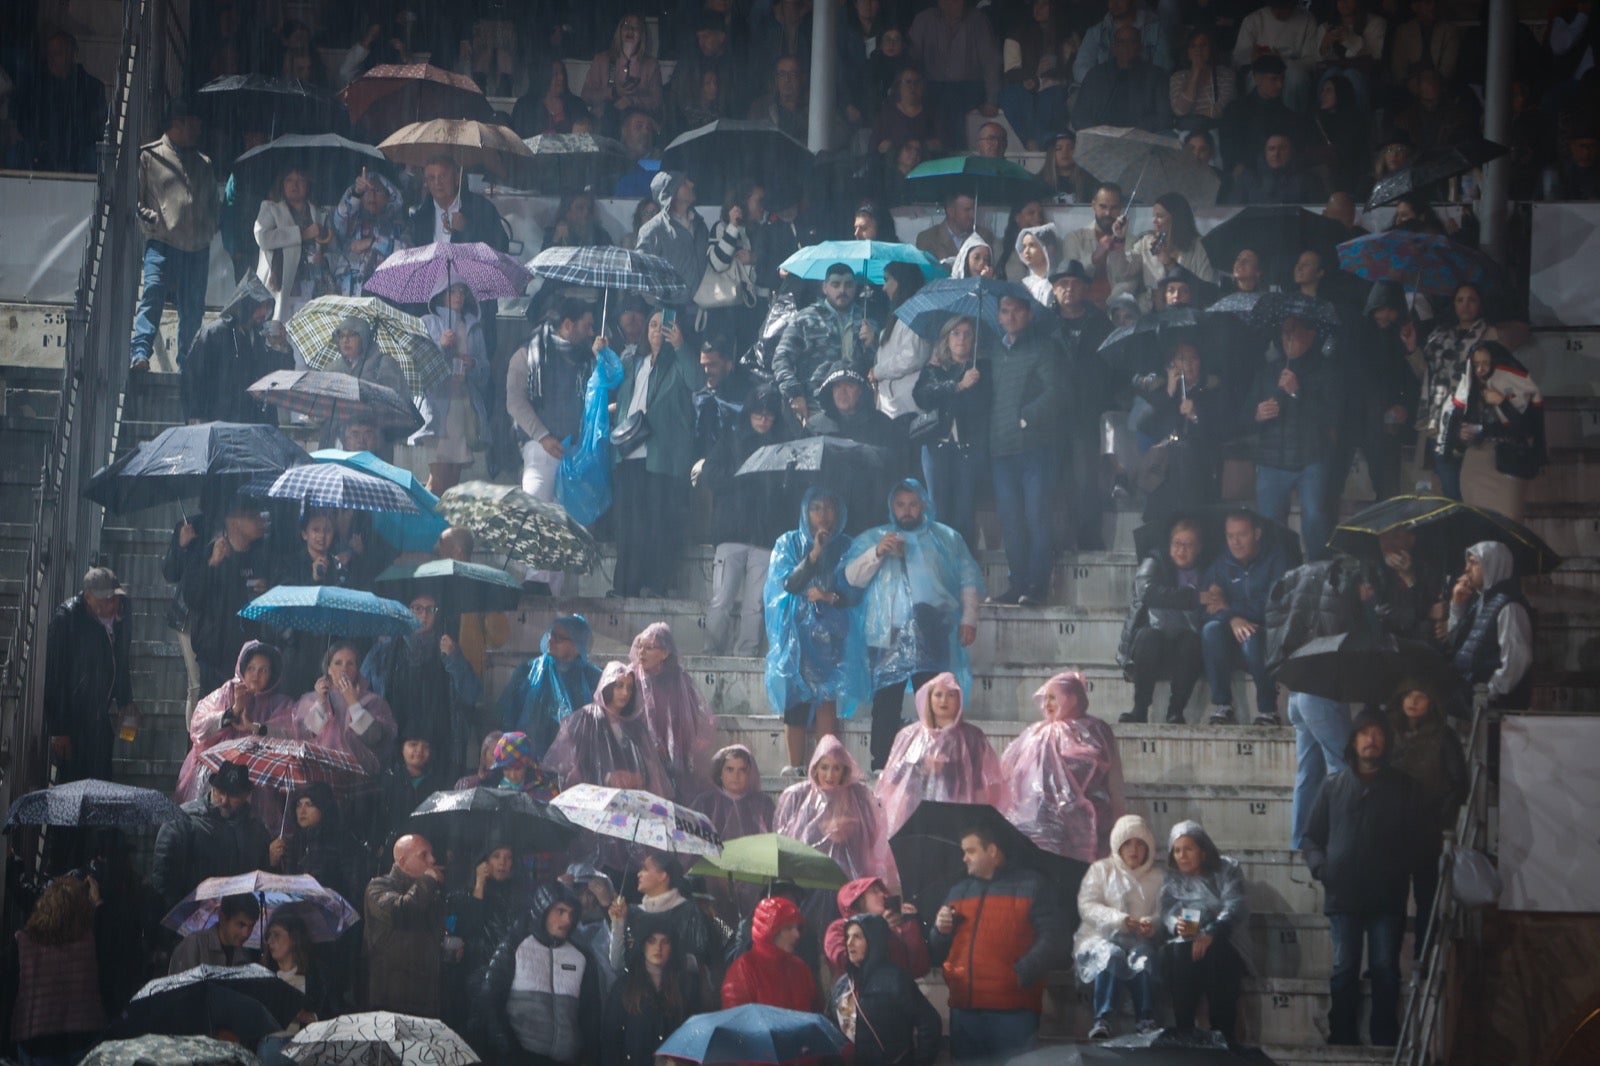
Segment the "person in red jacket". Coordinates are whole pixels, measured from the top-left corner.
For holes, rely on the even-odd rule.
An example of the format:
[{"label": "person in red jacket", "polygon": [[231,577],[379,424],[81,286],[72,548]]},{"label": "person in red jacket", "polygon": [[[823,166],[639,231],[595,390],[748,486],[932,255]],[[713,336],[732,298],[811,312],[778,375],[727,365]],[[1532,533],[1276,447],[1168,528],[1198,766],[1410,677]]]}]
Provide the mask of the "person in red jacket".
[{"label": "person in red jacket", "polygon": [[884,918],[890,931],[887,947],[889,961],[903,969],[914,979],[919,979],[931,969],[931,962],[915,904],[892,901],[883,880],[867,877],[848,882],[838,892],[836,898],[841,917],[830,924],[824,936],[824,954],[835,977],[845,975],[847,961],[846,926],[850,918],[864,914],[873,914]]},{"label": "person in red jacket", "polygon": [[722,986],[722,1005],[724,1009],[755,1003],[814,1013],[819,1008],[815,977],[805,963],[795,953],[804,920],[799,907],[788,899],[770,896],[759,903],[752,920],[752,947],[729,967]]}]

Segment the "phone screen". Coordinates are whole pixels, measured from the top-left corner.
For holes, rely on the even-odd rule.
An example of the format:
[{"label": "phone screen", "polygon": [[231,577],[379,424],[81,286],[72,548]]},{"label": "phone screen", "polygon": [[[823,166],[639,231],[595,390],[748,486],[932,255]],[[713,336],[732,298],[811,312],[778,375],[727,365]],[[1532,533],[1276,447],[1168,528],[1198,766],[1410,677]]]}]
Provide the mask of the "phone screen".
[{"label": "phone screen", "polygon": [[663,310],[662,315],[662,329],[670,329],[675,325],[677,314],[675,309],[668,308]]}]

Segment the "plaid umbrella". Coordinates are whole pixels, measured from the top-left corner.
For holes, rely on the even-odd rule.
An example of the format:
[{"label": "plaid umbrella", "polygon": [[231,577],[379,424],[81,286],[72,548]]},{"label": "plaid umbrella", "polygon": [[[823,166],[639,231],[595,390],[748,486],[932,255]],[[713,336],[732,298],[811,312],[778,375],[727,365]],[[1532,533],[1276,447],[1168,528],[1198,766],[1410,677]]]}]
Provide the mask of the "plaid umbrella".
[{"label": "plaid umbrella", "polygon": [[364,286],[365,292],[387,298],[397,303],[425,304],[446,287],[457,282],[465,283],[478,300],[522,296],[534,277],[521,263],[481,242],[435,243],[397,251],[375,270]]},{"label": "plaid umbrella", "polygon": [[152,1034],[129,1039],[104,1041],[96,1045],[80,1062],[80,1066],[147,1066],[154,1063],[182,1063],[186,1066],[259,1066],[260,1060],[247,1048],[239,1044],[202,1036],[175,1036]]},{"label": "plaid umbrella", "polygon": [[274,371],[252,383],[247,392],[254,398],[318,420],[368,418],[381,428],[418,429],[424,423],[410,397],[403,397],[388,387],[344,373],[306,370]]},{"label": "plaid umbrella", "polygon": [[610,788],[588,784],[579,784],[563,792],[550,802],[577,827],[660,851],[695,854],[716,858],[722,851],[721,839],[710,819],[700,812],[664,799],[648,791]]},{"label": "plaid umbrella", "polygon": [[352,755],[339,750],[304,742],[272,737],[243,737],[213,746],[200,755],[200,762],[212,772],[229,762],[244,766],[254,786],[288,794],[313,781],[321,781],[341,790],[355,790],[367,785],[369,777]]},{"label": "plaid umbrella", "polygon": [[1338,246],[1340,268],[1369,281],[1394,280],[1415,291],[1432,294],[1450,294],[1461,284],[1470,283],[1495,292],[1508,291],[1505,276],[1497,264],[1482,253],[1458,243],[1443,235],[1397,228],[1348,241]]},{"label": "plaid umbrella", "polygon": [[381,64],[373,67],[339,93],[353,124],[376,141],[406,125],[435,118],[469,118],[487,122],[493,120],[493,110],[482,90],[472,79],[426,64]]},{"label": "plaid umbrella", "polygon": [[240,200],[244,202],[273,193],[274,185],[290,167],[299,169],[309,177],[311,202],[332,207],[364,167],[391,178],[394,169],[385,156],[374,147],[333,133],[290,133],[244,152],[235,160],[231,171]]},{"label": "plaid umbrella", "polygon": [[377,146],[391,160],[400,165],[420,167],[441,153],[451,155],[463,170],[481,171],[500,178],[509,175],[515,166],[531,157],[531,151],[510,128],[495,123],[461,118],[437,118],[416,123],[397,129]]},{"label": "plaid umbrella", "polygon": [[842,262],[875,284],[883,284],[886,265],[893,262],[911,263],[919,268],[926,279],[943,278],[946,273],[935,257],[909,244],[862,240],[825,241],[801,248],[779,265],[792,276],[806,280],[823,281],[830,265]]},{"label": "plaid umbrella", "polygon": [[930,282],[894,311],[895,315],[919,335],[934,340],[946,321],[955,316],[973,317],[997,335],[1004,334],[998,319],[999,300],[1006,296],[1031,301],[1031,295],[1017,283],[973,277],[942,279]]},{"label": "plaid umbrella", "polygon": [[416,595],[425,593],[434,596],[445,613],[454,614],[516,610],[520,602],[522,590],[520,581],[502,571],[492,567],[449,559],[438,559],[417,563],[394,565],[379,574],[373,584],[380,589],[394,592],[396,599],[406,603]]},{"label": "plaid umbrella", "polygon": [[589,533],[557,504],[538,500],[516,487],[471,480],[450,489],[441,497],[437,512],[451,524],[472,529],[480,545],[492,551],[504,553],[508,559],[519,559],[538,569],[571,569],[587,573],[597,562],[598,547]]},{"label": "plaid umbrella", "polygon": [[6,832],[20,825],[44,825],[68,827],[106,826],[128,827],[160,824],[182,816],[181,810],[163,793],[97,779],[85,779],[28,793],[14,801],[7,814],[4,825]]},{"label": "plaid umbrella", "polygon": [[310,462],[310,456],[275,426],[216,422],[171,427],[93,475],[84,496],[105,506],[111,513],[121,513],[195,497],[208,492],[229,492],[243,482],[264,475],[276,475],[292,467]]},{"label": "plaid umbrella", "polygon": [[382,1011],[348,1014],[310,1024],[282,1048],[282,1053],[293,1061],[311,1066],[469,1066],[481,1061],[469,1045],[447,1025],[437,1020]]},{"label": "plaid umbrella", "polygon": [[1012,202],[1026,198],[1052,195],[1052,190],[1036,176],[1018,164],[1008,160],[971,155],[930,160],[920,164],[907,175],[909,192],[918,199],[928,202],[942,202],[951,194],[970,194],[983,203]]},{"label": "plaid umbrella", "polygon": [[588,187],[611,189],[619,177],[633,165],[625,147],[617,140],[588,133],[556,133],[526,138],[523,142],[531,154],[531,158],[517,160],[508,181],[515,187],[553,192],[575,192]]},{"label": "plaid umbrella", "polygon": [[293,912],[305,922],[312,939],[318,942],[331,942],[361,919],[359,914],[338,892],[324,886],[310,875],[283,875],[259,870],[234,876],[206,878],[162,919],[162,925],[182,937],[218,925],[221,900],[227,896],[245,894],[257,896],[263,911],[245,946],[258,949],[273,912],[292,906]]},{"label": "plaid umbrella", "polygon": [[382,352],[398,363],[413,395],[423,395],[452,372],[450,364],[433,341],[421,320],[376,297],[321,296],[309,301],[288,321],[287,330],[290,340],[312,369],[326,370],[344,361],[334,342],[334,331],[346,317],[363,318],[373,325],[374,341]]},{"label": "plaid umbrella", "polygon": [[420,509],[404,490],[392,482],[339,464],[315,463],[307,466],[291,468],[268,483],[263,478],[247,486],[245,491],[270,498],[297,500],[305,507],[323,507],[411,514],[420,513]]},{"label": "plaid umbrella", "polygon": [[1503,145],[1483,138],[1475,137],[1460,144],[1426,152],[1414,163],[1392,174],[1375,184],[1366,205],[1368,209],[1393,203],[1409,192],[1425,189],[1437,183],[1467,172],[1507,154],[1511,150]]},{"label": "plaid umbrella", "polygon": [[324,634],[335,637],[403,636],[421,627],[407,606],[394,600],[381,598],[369,592],[335,586],[297,586],[279,585],[261,594],[237,612],[240,617],[261,622],[285,630]]},{"label": "plaid umbrella", "polygon": [[311,454],[313,460],[320,463],[333,463],[389,481],[401,488],[416,505],[419,514],[378,512],[373,515],[373,530],[400,551],[431,551],[448,524],[434,512],[439,501],[409,470],[387,462],[368,452],[353,452],[337,449],[323,449]]},{"label": "plaid umbrella", "polygon": [[1128,192],[1130,207],[1135,193],[1144,204],[1170,192],[1180,193],[1195,207],[1215,204],[1221,179],[1215,170],[1193,158],[1172,136],[1153,134],[1137,128],[1101,126],[1079,131],[1075,158],[1077,165],[1098,176],[1103,181],[1117,183]]},{"label": "plaid umbrella", "polygon": [[577,246],[545,248],[526,264],[536,277],[572,285],[639,292],[656,297],[667,303],[681,303],[691,296],[682,278],[667,260],[650,254],[613,247]]}]

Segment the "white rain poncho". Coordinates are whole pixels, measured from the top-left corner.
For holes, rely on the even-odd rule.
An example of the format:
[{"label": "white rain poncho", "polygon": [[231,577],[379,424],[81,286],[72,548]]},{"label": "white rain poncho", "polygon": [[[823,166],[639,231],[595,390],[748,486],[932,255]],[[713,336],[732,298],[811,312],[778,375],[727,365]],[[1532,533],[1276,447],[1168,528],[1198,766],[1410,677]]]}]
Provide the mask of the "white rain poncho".
[{"label": "white rain poncho", "polygon": [[892,838],[924,800],[998,805],[1003,794],[1000,760],[980,727],[962,720],[965,709],[964,695],[953,722],[941,728],[935,725],[930,700],[934,687],[960,688],[954,675],[945,671],[930,680],[915,692],[917,720],[897,733],[887,763],[876,784],[876,794],[887,824],[886,835]]},{"label": "white rain poncho", "polygon": [[[1074,938],[1073,953],[1078,980],[1091,983],[1100,973],[1108,970],[1120,980],[1144,971],[1150,964],[1155,946],[1161,941],[1158,933],[1147,939],[1125,929],[1125,919],[1158,919],[1164,872],[1156,863],[1156,842],[1146,822],[1138,815],[1125,815],[1116,822],[1111,834],[1111,855],[1092,863],[1079,887],[1078,900],[1080,924]],[[1142,840],[1148,849],[1144,864],[1130,868],[1120,855],[1122,845],[1130,840]]]}]

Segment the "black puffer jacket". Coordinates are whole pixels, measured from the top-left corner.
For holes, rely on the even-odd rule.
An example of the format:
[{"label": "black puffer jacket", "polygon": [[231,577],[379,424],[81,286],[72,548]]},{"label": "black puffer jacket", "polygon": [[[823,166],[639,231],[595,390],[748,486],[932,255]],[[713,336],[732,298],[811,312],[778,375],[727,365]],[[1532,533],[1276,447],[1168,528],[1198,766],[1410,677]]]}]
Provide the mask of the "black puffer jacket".
[{"label": "black puffer jacket", "polygon": [[[1128,672],[1133,666],[1132,648],[1135,637],[1143,628],[1152,627],[1161,632],[1201,631],[1206,619],[1206,612],[1199,602],[1197,588],[1180,586],[1177,567],[1166,553],[1155,553],[1141,562],[1135,575],[1129,609],[1118,645],[1117,662]],[[1204,571],[1204,566],[1197,566],[1197,574]]]},{"label": "black puffer jacket", "polygon": [[853,1027],[854,1063],[858,1066],[929,1066],[938,1059],[941,1028],[940,1016],[908,973],[889,959],[890,930],[881,915],[860,915],[847,920],[846,936],[851,926],[858,926],[867,940],[867,954],[862,964],[847,963],[846,972],[834,985],[827,1004],[828,1014],[849,1034]]},{"label": "black puffer jacket", "polygon": [[1341,556],[1334,559],[1306,564],[1289,571],[1274,585],[1269,596],[1266,612],[1267,643],[1266,660],[1269,669],[1274,669],[1306,643],[1315,638],[1346,633],[1360,626],[1364,619],[1360,595],[1362,579],[1360,563],[1348,557]]},{"label": "black puffer jacket", "polygon": [[202,797],[181,806],[185,816],[163,824],[157,835],[152,872],[152,883],[167,908],[172,907],[206,878],[234,875],[267,868],[270,837],[268,831],[247,805],[232,818],[225,818],[211,805],[208,797]]}]

